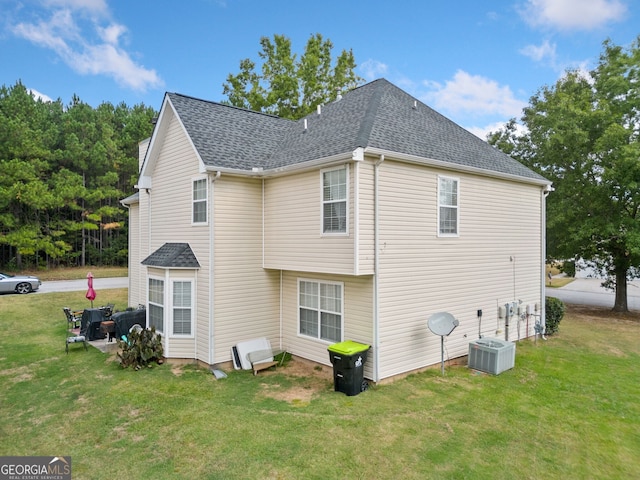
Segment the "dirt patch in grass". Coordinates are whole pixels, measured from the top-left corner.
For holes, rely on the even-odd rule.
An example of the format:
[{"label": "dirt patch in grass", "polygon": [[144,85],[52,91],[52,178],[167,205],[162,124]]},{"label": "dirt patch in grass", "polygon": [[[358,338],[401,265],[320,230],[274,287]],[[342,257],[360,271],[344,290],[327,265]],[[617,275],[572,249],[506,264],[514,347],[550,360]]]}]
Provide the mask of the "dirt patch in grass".
[{"label": "dirt patch in grass", "polygon": [[324,366],[298,358],[294,358],[285,365],[281,367],[278,366],[267,371],[260,372],[258,376],[271,376],[282,374],[296,379],[295,385],[288,387],[284,387],[279,384],[274,384],[262,383],[263,394],[268,397],[283,401],[300,406],[308,405],[311,401],[314,395],[322,391],[325,391],[333,386],[332,369],[326,366]]}]

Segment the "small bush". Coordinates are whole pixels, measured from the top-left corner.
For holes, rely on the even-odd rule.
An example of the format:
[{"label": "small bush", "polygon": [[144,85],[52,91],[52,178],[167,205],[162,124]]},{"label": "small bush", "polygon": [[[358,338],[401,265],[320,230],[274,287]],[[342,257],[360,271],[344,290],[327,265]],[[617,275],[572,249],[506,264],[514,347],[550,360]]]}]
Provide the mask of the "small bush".
[{"label": "small bush", "polygon": [[560,322],[564,316],[565,310],[565,304],[559,299],[552,297],[545,297],[545,334],[551,335],[558,332]]},{"label": "small bush", "polygon": [[133,330],[127,335],[126,340],[118,339],[118,344],[122,350],[117,355],[123,368],[131,366],[135,369],[138,370],[144,366],[151,366],[151,362],[163,363],[163,351],[162,340],[160,334],[156,333],[155,326],[150,329]]}]

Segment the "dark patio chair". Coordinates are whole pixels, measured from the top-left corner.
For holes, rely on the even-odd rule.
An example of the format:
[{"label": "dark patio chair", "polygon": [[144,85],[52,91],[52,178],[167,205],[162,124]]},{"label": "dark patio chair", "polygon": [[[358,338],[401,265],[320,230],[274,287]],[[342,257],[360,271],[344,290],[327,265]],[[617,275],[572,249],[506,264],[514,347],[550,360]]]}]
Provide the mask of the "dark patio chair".
[{"label": "dark patio chair", "polygon": [[[82,314],[77,312],[72,312],[68,307],[64,307],[63,309],[67,318],[67,333],[65,345],[65,350],[68,355],[70,344],[82,343],[85,349],[85,351],[88,350],[87,345],[87,337],[86,333],[87,325],[83,330],[81,321],[82,317]],[[80,328],[78,333],[76,333],[76,324],[80,322]]]},{"label": "dark patio chair", "polygon": [[68,323],[68,328],[79,328],[81,323],[83,311],[73,311],[68,307],[63,307],[64,312]]}]

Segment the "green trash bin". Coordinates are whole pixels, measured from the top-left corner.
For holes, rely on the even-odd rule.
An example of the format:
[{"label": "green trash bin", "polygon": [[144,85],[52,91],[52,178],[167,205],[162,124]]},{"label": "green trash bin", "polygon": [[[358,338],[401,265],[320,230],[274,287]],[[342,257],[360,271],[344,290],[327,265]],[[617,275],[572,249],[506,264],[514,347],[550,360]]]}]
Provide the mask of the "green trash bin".
[{"label": "green trash bin", "polygon": [[334,384],[334,391],[338,391],[350,396],[356,395],[368,388],[368,383],[364,379],[364,367],[370,346],[349,340],[334,344],[328,347],[331,362],[333,366]]}]

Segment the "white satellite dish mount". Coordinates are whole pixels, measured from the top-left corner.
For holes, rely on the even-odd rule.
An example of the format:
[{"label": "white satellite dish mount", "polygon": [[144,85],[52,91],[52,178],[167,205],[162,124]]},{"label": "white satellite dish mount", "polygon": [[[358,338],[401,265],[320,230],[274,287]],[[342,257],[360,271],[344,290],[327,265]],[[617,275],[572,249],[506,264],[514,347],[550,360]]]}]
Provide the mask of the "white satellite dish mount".
[{"label": "white satellite dish mount", "polygon": [[441,337],[441,368],[442,374],[444,377],[444,337],[450,335],[453,330],[459,325],[459,321],[451,314],[447,312],[439,312],[430,316],[427,323],[431,332]]}]

